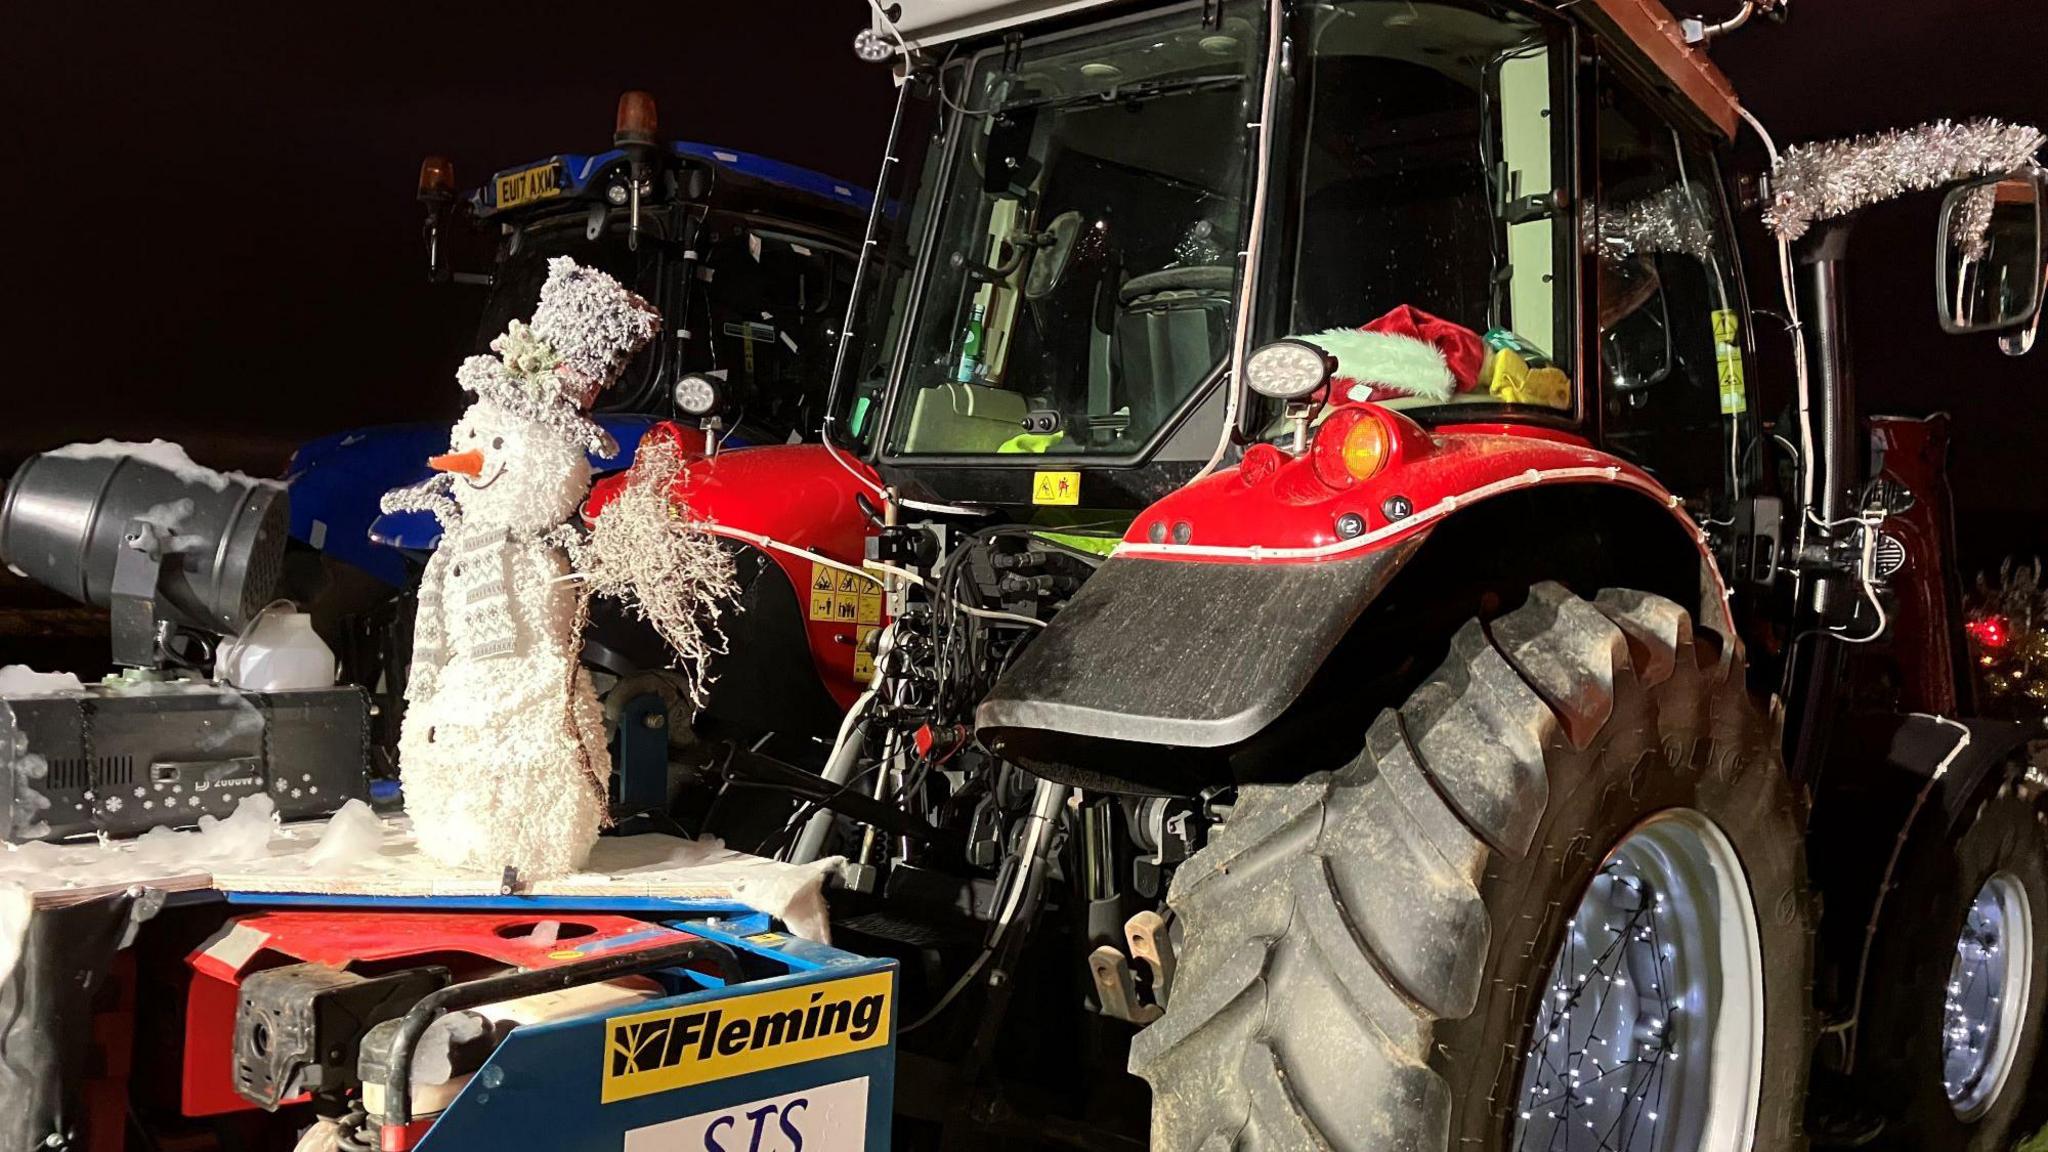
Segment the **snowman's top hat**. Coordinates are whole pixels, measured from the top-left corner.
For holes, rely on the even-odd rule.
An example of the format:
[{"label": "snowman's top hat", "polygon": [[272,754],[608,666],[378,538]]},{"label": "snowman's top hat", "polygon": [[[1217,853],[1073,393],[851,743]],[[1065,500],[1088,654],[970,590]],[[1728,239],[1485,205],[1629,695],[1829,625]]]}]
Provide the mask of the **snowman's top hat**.
[{"label": "snowman's top hat", "polygon": [[580,439],[593,448],[610,455],[614,447],[600,426],[582,414],[601,390],[612,385],[631,356],[654,337],[660,326],[659,311],[604,272],[580,266],[567,256],[549,260],[549,271],[530,325],[516,321],[490,345],[497,356],[472,356],[462,364],[456,376],[463,389]]}]

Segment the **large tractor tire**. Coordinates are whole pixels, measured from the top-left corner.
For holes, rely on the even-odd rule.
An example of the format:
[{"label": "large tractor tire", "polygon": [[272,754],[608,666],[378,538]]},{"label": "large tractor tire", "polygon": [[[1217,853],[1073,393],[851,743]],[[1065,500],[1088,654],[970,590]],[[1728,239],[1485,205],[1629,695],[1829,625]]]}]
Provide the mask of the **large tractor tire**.
[{"label": "large tractor tire", "polygon": [[2005,1152],[2016,1140],[2048,1122],[2048,1091],[2029,1091],[2039,1066],[2048,1002],[2048,840],[2034,788],[2018,766],[2000,775],[1957,830],[1934,837],[1901,860],[1898,886],[1886,899],[1865,991],[1866,1023],[1858,1040],[1859,1078],[1887,1113],[1886,1147],[1957,1152]]},{"label": "large tractor tire", "polygon": [[1152,1146],[1162,1152],[1288,1149],[1459,1152],[1505,1149],[1610,1149],[1631,1152],[1774,1152],[1801,1147],[1801,1108],[1812,1041],[1810,920],[1798,805],[1783,775],[1773,733],[1748,700],[1737,661],[1674,603],[1646,594],[1608,591],[1592,603],[1545,583],[1518,610],[1461,628],[1443,665],[1400,706],[1378,716],[1356,761],[1291,785],[1243,787],[1225,825],[1176,874],[1168,896],[1181,928],[1180,961],[1164,1016],[1136,1037],[1130,1063],[1154,1087]]}]

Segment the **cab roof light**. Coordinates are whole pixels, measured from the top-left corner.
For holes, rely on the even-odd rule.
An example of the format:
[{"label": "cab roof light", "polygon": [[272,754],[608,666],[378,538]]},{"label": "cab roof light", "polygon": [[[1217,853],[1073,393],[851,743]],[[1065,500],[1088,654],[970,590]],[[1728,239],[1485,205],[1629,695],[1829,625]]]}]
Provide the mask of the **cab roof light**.
[{"label": "cab roof light", "polygon": [[650,93],[638,90],[623,92],[618,101],[615,121],[614,144],[618,147],[654,145],[658,140],[658,116],[656,102]]},{"label": "cab roof light", "polygon": [[418,181],[418,199],[424,202],[450,201],[455,195],[455,176],[453,162],[444,156],[431,155],[424,158],[420,167]]}]

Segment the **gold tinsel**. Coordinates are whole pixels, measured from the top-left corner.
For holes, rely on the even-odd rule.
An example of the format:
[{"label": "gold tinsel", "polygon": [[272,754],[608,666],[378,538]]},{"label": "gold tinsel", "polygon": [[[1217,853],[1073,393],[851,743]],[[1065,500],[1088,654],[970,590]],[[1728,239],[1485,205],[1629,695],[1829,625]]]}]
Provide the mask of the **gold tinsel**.
[{"label": "gold tinsel", "polygon": [[2048,716],[2048,588],[2042,587],[2043,567],[2038,559],[2022,566],[2008,560],[2002,565],[1995,583],[1980,573],[1974,589],[1965,598],[1965,626],[1972,662],[1980,684],[1983,710],[1988,714],[2030,719]]}]

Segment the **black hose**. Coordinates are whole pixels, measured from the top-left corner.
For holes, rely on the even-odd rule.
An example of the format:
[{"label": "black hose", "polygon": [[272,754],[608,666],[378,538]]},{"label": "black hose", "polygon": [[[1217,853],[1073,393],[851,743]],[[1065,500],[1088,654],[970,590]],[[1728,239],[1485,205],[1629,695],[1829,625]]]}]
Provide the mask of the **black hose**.
[{"label": "black hose", "polygon": [[444,987],[422,998],[408,1011],[391,1040],[385,1072],[383,1130],[387,1134],[386,1147],[393,1146],[388,1138],[401,1132],[411,1120],[410,1073],[419,1040],[432,1023],[446,1012],[619,977],[686,965],[708,959],[716,962],[727,984],[738,984],[742,977],[737,955],[726,944],[691,936],[673,943],[641,950],[605,955],[593,960],[541,969],[517,971]]}]

